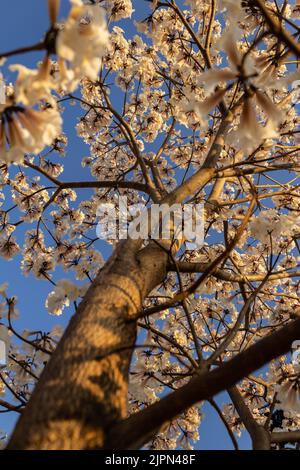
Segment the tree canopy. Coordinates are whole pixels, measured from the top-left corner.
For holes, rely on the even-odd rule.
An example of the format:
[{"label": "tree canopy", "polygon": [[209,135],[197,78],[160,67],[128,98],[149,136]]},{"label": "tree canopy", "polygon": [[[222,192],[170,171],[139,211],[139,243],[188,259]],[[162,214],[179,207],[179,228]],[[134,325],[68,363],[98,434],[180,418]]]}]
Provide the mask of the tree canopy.
[{"label": "tree canopy", "polygon": [[[236,450],[242,430],[249,432],[254,449],[298,448],[300,440],[300,315],[300,254],[299,115],[300,1],[277,0],[268,1],[254,0],[145,0],[145,16],[139,23],[131,17],[137,0],[71,0],[68,18],[60,16],[60,0],[48,0],[49,28],[43,39],[31,46],[20,44],[20,49],[0,52],[3,69],[0,132],[0,179],[3,202],[0,213],[0,255],[5,261],[21,255],[20,267],[25,277],[29,274],[50,285],[45,304],[50,315],[65,316],[68,308],[74,313],[66,330],[58,327],[49,332],[18,330],[16,318],[16,298],[8,295],[8,285],[0,286],[0,340],[7,348],[7,363],[0,367],[0,411],[21,414],[7,447],[11,449],[101,449],[112,448],[191,449],[199,442],[205,400],[215,409]],[[203,242],[200,247],[184,237],[123,239],[100,240],[98,209],[105,203],[117,207],[120,196],[148,211],[155,204],[202,205],[204,213]],[[78,107],[77,135],[89,146],[89,156],[82,155],[83,176],[70,180],[63,175],[66,167],[72,168],[72,156],[68,151],[68,136],[64,131],[64,110],[75,103]],[[6,61],[21,53],[25,63],[8,65],[17,75],[14,83],[5,82]],[[40,52],[40,60],[32,70],[25,66],[27,53]],[[227,391],[228,401],[223,408],[213,396]],[[122,214],[116,210],[118,226],[122,224]],[[107,261],[108,245],[113,254]]]}]

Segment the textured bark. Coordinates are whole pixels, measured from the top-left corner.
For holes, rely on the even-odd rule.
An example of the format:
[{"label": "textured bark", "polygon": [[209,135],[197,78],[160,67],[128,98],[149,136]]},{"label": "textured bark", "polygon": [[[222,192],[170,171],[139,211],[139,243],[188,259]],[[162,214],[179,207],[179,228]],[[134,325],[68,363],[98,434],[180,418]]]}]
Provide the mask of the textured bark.
[{"label": "textured bark", "polygon": [[143,250],[136,256],[131,242],[126,242],[120,246],[93,283],[72,319],[61,341],[43,373],[30,401],[16,427],[8,447],[10,449],[90,449],[102,447],[106,430],[113,423],[127,416],[127,395],[128,373],[132,352],[136,337],[136,323],[133,318],[140,311],[145,295],[164,278],[168,256],[157,247],[151,246]]}]

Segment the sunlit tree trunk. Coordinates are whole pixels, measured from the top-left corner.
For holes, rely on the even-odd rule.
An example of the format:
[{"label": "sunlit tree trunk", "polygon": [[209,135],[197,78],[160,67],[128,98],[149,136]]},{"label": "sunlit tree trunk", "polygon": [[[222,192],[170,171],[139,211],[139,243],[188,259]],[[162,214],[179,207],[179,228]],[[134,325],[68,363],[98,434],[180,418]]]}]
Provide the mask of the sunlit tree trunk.
[{"label": "sunlit tree trunk", "polygon": [[92,284],[83,301],[79,306],[54,354],[45,369],[28,405],[18,423],[9,444],[8,449],[86,449],[101,448],[104,444],[106,430],[119,420],[126,417],[127,409],[128,372],[136,336],[136,322],[134,318],[140,311],[145,295],[164,278],[166,271],[167,254],[156,247],[149,247],[136,256],[130,242],[119,247]]}]

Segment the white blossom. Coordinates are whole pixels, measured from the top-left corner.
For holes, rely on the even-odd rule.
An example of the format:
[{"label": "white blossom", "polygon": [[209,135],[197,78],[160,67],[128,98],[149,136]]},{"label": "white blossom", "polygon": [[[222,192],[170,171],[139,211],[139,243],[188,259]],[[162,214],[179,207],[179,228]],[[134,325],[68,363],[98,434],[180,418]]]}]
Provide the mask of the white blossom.
[{"label": "white blossom", "polygon": [[80,0],[76,1],[73,0],[73,6],[63,29],[59,32],[56,45],[58,56],[62,59],[66,60],[70,68],[74,71],[74,75],[79,78],[85,76],[96,81],[102,61],[102,57],[105,53],[108,45],[109,37],[104,10],[98,6],[84,5]]}]

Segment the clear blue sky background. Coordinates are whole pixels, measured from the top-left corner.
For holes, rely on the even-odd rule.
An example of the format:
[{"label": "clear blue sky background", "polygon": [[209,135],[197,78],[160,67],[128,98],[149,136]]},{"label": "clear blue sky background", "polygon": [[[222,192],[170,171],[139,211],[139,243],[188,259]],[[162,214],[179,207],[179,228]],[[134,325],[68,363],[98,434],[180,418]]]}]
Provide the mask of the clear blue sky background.
[{"label": "clear blue sky background", "polygon": [[[9,262],[0,259],[1,266],[0,271],[0,283],[9,282],[9,295],[18,295],[20,316],[15,325],[19,330],[33,328],[48,331],[56,324],[66,325],[72,313],[69,309],[59,318],[50,316],[44,306],[45,298],[52,288],[48,282],[35,280],[32,276],[25,278],[20,271],[20,256]],[[0,53],[22,46],[33,44],[40,40],[48,27],[47,0],[15,0],[11,2],[1,2],[0,17]],[[59,157],[54,157],[65,164],[66,169],[61,178],[66,181],[83,179],[83,171],[87,179],[92,178],[81,167],[81,158],[88,155],[88,147],[77,138],[74,128],[81,109],[68,107],[64,116],[64,130],[69,138],[69,144],[67,150],[67,158],[63,160]],[[206,404],[203,409],[206,417],[200,430],[201,439],[197,448],[202,449],[231,449],[232,445],[223,425],[210,405]],[[42,56],[39,52],[26,55],[12,57],[1,69],[6,80],[13,81],[14,75],[7,70],[7,65],[14,63],[22,63],[29,67],[34,68]],[[135,18],[142,19],[148,14],[148,7],[147,2],[140,0],[134,0]],[[10,414],[0,414],[0,428],[9,432],[13,427],[16,417]],[[128,37],[135,33],[132,20],[123,22],[119,25],[125,30]],[[66,17],[69,10],[69,0],[61,0],[61,17]],[[249,448],[249,438],[244,434],[239,440],[240,448]],[[216,399],[220,405],[226,401],[226,397],[224,393]],[[19,232],[25,228],[18,228]]]}]

